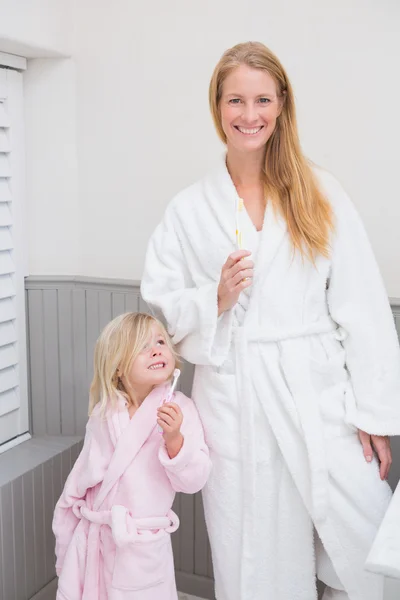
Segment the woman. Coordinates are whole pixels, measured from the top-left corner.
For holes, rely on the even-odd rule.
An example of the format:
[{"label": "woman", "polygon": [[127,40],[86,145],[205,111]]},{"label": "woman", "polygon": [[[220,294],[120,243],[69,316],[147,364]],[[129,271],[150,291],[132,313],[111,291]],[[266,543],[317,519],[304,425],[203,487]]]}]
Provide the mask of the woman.
[{"label": "woman", "polygon": [[391,495],[386,479],[391,460],[388,435],[400,434],[400,352],[388,301],[365,231],[349,199],[332,175],[309,165],[301,151],[297,131],[293,91],[280,61],[261,43],[245,43],[226,51],[217,65],[210,84],[210,107],[218,133],[228,152],[214,172],[182,192],[171,203],[149,243],[141,295],[156,312],[163,315],[183,357],[196,365],[193,396],[202,418],[214,468],[204,492],[205,515],[211,544],[218,600],[313,600],[316,596],[315,571],[327,586],[324,599],[383,600],[383,577],[364,571],[364,562]]}]

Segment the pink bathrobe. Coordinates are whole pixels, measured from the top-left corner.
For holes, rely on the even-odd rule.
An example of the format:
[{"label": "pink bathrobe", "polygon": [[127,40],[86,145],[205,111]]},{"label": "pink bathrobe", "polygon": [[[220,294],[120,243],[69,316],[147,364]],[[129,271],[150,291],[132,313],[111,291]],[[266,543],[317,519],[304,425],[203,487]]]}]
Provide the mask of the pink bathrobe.
[{"label": "pink bathrobe", "polygon": [[177,600],[170,534],[178,528],[179,520],[171,509],[176,492],[195,493],[203,487],[208,477],[211,465],[199,417],[193,402],[181,393],[176,393],[174,400],[181,408],[184,417],[182,427],[184,442],[182,449],[174,459],[169,458],[156,422],[156,412],[166,394],[167,388],[161,385],[153,390],[130,420],[123,398],[118,401],[117,409],[103,418],[95,408],[88,422],[84,446],[67,480],[63,493],[55,508],[53,528],[56,537],[57,573],[59,577],[57,600]]}]

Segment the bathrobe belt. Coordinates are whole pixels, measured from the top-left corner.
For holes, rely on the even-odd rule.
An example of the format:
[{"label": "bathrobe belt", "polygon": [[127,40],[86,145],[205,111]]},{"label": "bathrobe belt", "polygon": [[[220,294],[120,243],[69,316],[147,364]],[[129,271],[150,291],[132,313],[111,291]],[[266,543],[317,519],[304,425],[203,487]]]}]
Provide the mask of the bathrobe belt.
[{"label": "bathrobe belt", "polygon": [[[343,332],[329,316],[315,323],[287,331],[281,330],[273,331],[253,330],[245,326],[235,327],[234,335],[237,387],[240,409],[240,441],[242,464],[243,511],[242,570],[256,567],[252,563],[252,545],[257,527],[255,511],[256,485],[256,468],[257,458],[254,432],[255,420],[255,393],[250,373],[249,354],[249,346],[255,343],[264,344],[274,343],[278,345],[280,353],[280,364],[295,403],[307,450],[311,488],[311,497],[307,507],[315,523],[323,521],[327,515],[328,501],[328,473],[325,456],[322,422],[319,409],[319,399],[314,390],[310,377],[309,357],[307,353],[300,353],[297,346],[290,344],[290,340],[306,336],[331,333],[338,339],[343,340]],[[243,587],[241,591],[242,597],[251,598],[251,590],[244,588],[246,578],[242,578]]]},{"label": "bathrobe belt", "polygon": [[[170,509],[166,516],[158,517],[133,518],[130,514],[126,507],[119,505],[112,506],[111,510],[97,511],[90,510],[86,505],[85,500],[79,500],[74,504],[73,509],[74,514],[80,519],[84,518],[88,521],[97,525],[106,525],[110,526],[115,544],[119,547],[134,543],[144,543],[152,541],[166,533],[173,533],[179,528],[179,517]],[[146,532],[154,532],[150,535],[145,535]]]}]

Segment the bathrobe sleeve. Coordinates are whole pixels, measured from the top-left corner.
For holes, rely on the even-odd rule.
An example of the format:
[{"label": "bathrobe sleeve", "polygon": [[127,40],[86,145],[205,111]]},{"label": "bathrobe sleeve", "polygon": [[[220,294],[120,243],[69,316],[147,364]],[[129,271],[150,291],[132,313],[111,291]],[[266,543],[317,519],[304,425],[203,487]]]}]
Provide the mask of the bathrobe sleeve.
[{"label": "bathrobe sleeve", "polygon": [[160,446],[159,459],[166,472],[172,486],[175,491],[190,494],[195,493],[202,489],[206,483],[211,469],[211,462],[209,456],[209,451],[205,442],[203,428],[199,415],[193,401],[179,392],[176,395],[175,401],[179,404],[183,413],[183,421],[181,431],[184,438],[184,442],[180,451],[176,457],[170,460],[164,443]]},{"label": "bathrobe sleeve", "polygon": [[336,227],[332,244],[332,262],[327,294],[331,316],[343,330],[343,344],[346,354],[346,365],[350,375],[354,394],[347,394],[347,418],[349,423],[368,433],[378,435],[400,435],[400,356],[399,345],[393,317],[385,288],[370,244],[361,220],[352,203],[336,180],[329,182],[329,195],[331,199],[336,219]]},{"label": "bathrobe sleeve", "polygon": [[107,441],[104,437],[107,427],[100,419],[92,416],[87,425],[83,448],[76,461],[67,479],[61,496],[56,505],[53,518],[53,530],[56,540],[56,571],[58,576],[61,571],[65,554],[79,520],[73,511],[73,506],[80,500],[84,500],[88,489],[93,487],[102,482],[110,460]]},{"label": "bathrobe sleeve", "polygon": [[[179,353],[192,364],[212,365],[220,366],[226,358],[230,347],[233,319],[233,310],[226,311],[218,318],[217,294],[219,281],[206,281],[201,285],[194,284],[183,249],[185,241],[177,234],[177,221],[176,209],[173,203],[167,209],[164,220],[156,229],[149,242],[141,288],[141,295],[158,318],[165,318],[168,330],[175,344],[179,344]],[[201,257],[192,257],[193,261],[201,270]],[[193,251],[188,247],[188,252]]]}]

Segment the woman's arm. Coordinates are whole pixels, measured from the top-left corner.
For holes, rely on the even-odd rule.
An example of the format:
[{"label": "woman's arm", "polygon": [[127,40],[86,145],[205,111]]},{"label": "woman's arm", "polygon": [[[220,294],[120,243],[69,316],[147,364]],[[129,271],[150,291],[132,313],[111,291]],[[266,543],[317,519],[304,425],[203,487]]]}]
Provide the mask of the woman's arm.
[{"label": "woman's arm", "polygon": [[400,434],[400,355],[398,339],[390,306],[376,260],[362,223],[352,203],[336,180],[332,179],[329,183],[329,190],[336,217],[336,226],[332,246],[332,264],[327,295],[330,312],[333,318],[344,331],[343,345],[346,351],[346,365],[349,371],[356,401],[348,402],[347,411],[348,420],[360,430],[380,436]]},{"label": "woman's arm", "polygon": [[223,363],[230,348],[233,318],[233,310],[227,310],[218,317],[218,280],[208,282],[196,287],[186,261],[183,245],[177,234],[177,218],[172,204],[167,210],[163,221],[156,229],[150,240],[147,250],[144,273],[141,286],[141,293],[143,298],[158,317],[164,318],[174,343],[179,344],[179,351],[184,358],[193,364],[218,365]]}]

